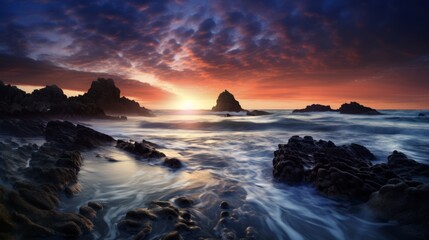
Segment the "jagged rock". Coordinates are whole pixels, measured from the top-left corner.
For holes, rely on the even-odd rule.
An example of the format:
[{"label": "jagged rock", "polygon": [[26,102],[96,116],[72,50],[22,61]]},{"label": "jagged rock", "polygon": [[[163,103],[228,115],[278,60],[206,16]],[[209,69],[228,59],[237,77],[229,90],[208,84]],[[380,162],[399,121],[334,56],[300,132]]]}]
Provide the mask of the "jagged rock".
[{"label": "jagged rock", "polygon": [[126,142],[118,139],[116,147],[132,153],[145,158],[160,158],[165,157],[165,154],[159,151],[155,148],[156,145],[148,141],[143,140],[142,142]]},{"label": "jagged rock", "polygon": [[312,112],[323,112],[334,111],[329,105],[314,104],[306,106],[306,108],[302,109],[297,109],[293,110],[293,113],[297,113]]},{"label": "jagged rock", "polygon": [[24,119],[2,119],[4,120],[0,120],[0,134],[9,135],[7,136],[26,137],[30,137],[43,136],[43,134],[45,126],[45,122],[36,120]]},{"label": "jagged rock", "polygon": [[96,131],[90,128],[80,125],[75,125],[70,122],[64,121],[49,121],[46,127],[45,134],[46,140],[50,141],[54,141],[55,143],[60,144],[64,147],[68,149],[75,149],[79,147],[84,147],[91,148],[105,144],[111,143],[115,142],[113,138],[105,134]]},{"label": "jagged rock", "polygon": [[120,89],[115,86],[113,79],[98,78],[97,80],[92,82],[91,86],[87,93],[82,96],[74,97],[70,99],[89,104],[94,104],[104,110],[105,112],[113,114],[133,114],[145,116],[153,116],[153,113],[149,110],[145,108],[140,106],[137,102],[129,99],[125,97],[120,97]]},{"label": "jagged rock", "polygon": [[212,109],[212,111],[231,111],[235,112],[244,111],[241,106],[240,104],[231,93],[226,90],[225,91],[221,93],[218,97],[216,102],[217,104]]},{"label": "jagged rock", "polygon": [[354,114],[373,115],[377,115],[381,114],[376,110],[362,105],[356,102],[349,102],[351,103],[346,103],[342,104],[338,111],[342,114]]},{"label": "jagged rock", "polygon": [[31,99],[32,101],[41,102],[53,103],[54,104],[63,102],[67,100],[67,96],[63,93],[62,89],[55,85],[51,85],[43,88],[34,90],[31,94]]}]

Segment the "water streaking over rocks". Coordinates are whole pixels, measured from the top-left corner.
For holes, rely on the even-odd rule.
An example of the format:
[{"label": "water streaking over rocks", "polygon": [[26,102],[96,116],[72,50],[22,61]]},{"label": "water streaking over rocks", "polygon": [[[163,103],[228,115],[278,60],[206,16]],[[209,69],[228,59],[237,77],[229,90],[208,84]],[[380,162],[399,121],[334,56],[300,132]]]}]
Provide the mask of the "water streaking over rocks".
[{"label": "water streaking over rocks", "polygon": [[[271,111],[273,115],[256,117],[240,116],[225,118],[208,111],[189,112],[171,111],[157,111],[154,118],[131,117],[126,121],[117,122],[101,120],[84,122],[90,127],[119,139],[140,141],[144,139],[157,144],[158,149],[170,157],[181,159],[183,166],[177,170],[164,167],[159,160],[136,159],[135,155],[110,147],[83,152],[84,163],[79,174],[81,192],[73,198],[63,198],[60,206],[62,210],[75,211],[88,202],[95,200],[103,204],[103,208],[94,222],[95,228],[88,238],[113,239],[130,237],[127,233],[120,230],[122,221],[127,220],[131,210],[140,208],[152,213],[157,213],[159,204],[167,204],[169,209],[177,210],[179,215],[173,220],[175,224],[186,223],[184,211],[190,214],[192,221],[196,223],[204,237],[249,237],[254,236],[258,239],[400,239],[411,237],[393,221],[386,222],[376,218],[367,205],[331,199],[319,193],[312,186],[298,185],[286,185],[273,179],[272,170],[273,153],[279,143],[286,143],[292,135],[311,135],[315,139],[333,140],[337,145],[355,143],[366,146],[376,157],[374,163],[385,162],[393,150],[398,150],[417,161],[428,164],[429,148],[429,118],[417,117],[418,111],[382,111],[383,115],[373,116],[355,116],[332,113],[293,114],[289,111]],[[189,199],[190,205],[184,208],[179,199]],[[160,228],[156,223],[150,222],[152,229]],[[229,205],[225,210],[221,206],[224,201]],[[151,238],[162,237],[153,234]],[[145,228],[137,226],[138,231]]]}]

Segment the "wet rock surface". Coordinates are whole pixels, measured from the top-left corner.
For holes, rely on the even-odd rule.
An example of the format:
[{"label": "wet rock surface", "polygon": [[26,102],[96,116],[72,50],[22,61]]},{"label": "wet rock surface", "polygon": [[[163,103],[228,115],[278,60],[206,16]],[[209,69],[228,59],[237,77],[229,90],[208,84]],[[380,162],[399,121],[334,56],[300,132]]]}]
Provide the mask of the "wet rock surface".
[{"label": "wet rock surface", "polygon": [[160,158],[165,157],[165,154],[161,152],[156,149],[156,145],[148,141],[143,140],[142,142],[138,142],[128,141],[118,140],[116,146],[118,148],[122,149],[126,151],[145,158]]},{"label": "wet rock surface", "polygon": [[302,109],[297,109],[293,110],[293,113],[297,113],[314,112],[325,112],[334,111],[329,105],[314,104],[306,106],[306,108]]},{"label": "wet rock surface", "polygon": [[388,157],[387,163],[374,164],[370,161],[375,159],[374,155],[363,146],[356,144],[337,146],[332,141],[314,140],[309,136],[302,138],[294,135],[287,144],[280,144],[278,150],[274,152],[273,167],[274,178],[290,184],[311,184],[320,192],[330,197],[352,201],[366,202],[381,217],[398,221],[402,224],[411,224],[415,226],[424,226],[425,228],[418,228],[420,234],[429,234],[423,229],[428,229],[429,212],[424,203],[429,197],[429,165],[423,164],[410,159],[403,153],[395,151]]},{"label": "wet rock surface", "polygon": [[0,189],[0,220],[1,226],[0,235],[5,238],[14,237],[21,239],[51,237],[76,238],[89,231],[93,228],[92,220],[96,218],[97,213],[102,207],[101,203],[91,202],[80,208],[80,214],[62,212],[57,209],[60,201],[60,194],[77,191],[79,187],[77,176],[83,161],[79,149],[86,148],[92,148],[115,141],[110,137],[83,126],[73,124],[69,122],[53,121],[47,123],[45,131],[46,142],[41,146],[33,144],[19,144],[12,141],[0,142],[1,181],[5,183]]},{"label": "wet rock surface", "polygon": [[[118,223],[117,226],[123,238],[142,239],[258,239],[259,235],[252,226],[247,225],[262,218],[256,215],[253,208],[244,203],[245,195],[245,191],[230,184],[226,184],[224,189],[208,189],[208,192],[198,196],[182,196],[174,198],[169,201],[154,201],[148,202],[143,208],[136,208],[128,211]],[[221,202],[228,205],[228,209],[221,209]],[[230,202],[222,199],[223,197],[234,200]]]}]

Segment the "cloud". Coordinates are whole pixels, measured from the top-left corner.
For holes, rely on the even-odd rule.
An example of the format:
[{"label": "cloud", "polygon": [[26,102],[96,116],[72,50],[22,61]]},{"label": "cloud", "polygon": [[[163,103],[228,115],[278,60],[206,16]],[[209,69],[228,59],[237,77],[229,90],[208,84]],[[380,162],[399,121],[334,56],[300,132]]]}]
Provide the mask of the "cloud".
[{"label": "cloud", "polygon": [[[124,78],[136,72],[141,72],[155,76],[160,81],[190,90],[194,84],[214,89],[223,88],[232,84],[236,86],[254,86],[247,91],[260,91],[261,82],[269,81],[269,84],[287,92],[289,87],[299,88],[309,85],[323,89],[327,86],[352,86],[357,79],[364,79],[367,87],[383,84],[407,85],[408,91],[420,94],[420,89],[426,86],[427,70],[428,62],[416,62],[416,60],[429,55],[429,3],[423,0],[407,1],[394,0],[390,1],[292,0],[288,1],[268,0],[208,1],[186,0],[146,0],[145,1],[27,1],[18,5],[10,1],[2,2],[0,8],[0,53],[48,61],[59,67],[80,72],[99,72],[116,75],[120,74]],[[265,94],[255,95],[269,99],[269,89]],[[387,97],[393,98],[399,92],[391,91]],[[272,99],[279,99],[277,89],[272,95]],[[395,71],[394,76],[388,74],[393,67]],[[369,97],[361,90],[362,99]],[[377,93],[384,94],[380,88]]]}]

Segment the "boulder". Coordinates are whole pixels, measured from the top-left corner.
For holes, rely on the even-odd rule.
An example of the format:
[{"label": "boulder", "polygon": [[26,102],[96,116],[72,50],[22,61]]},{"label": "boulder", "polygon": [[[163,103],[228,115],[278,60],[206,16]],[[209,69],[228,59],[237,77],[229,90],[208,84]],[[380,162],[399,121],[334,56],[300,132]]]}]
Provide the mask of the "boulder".
[{"label": "boulder", "polygon": [[314,112],[325,112],[334,111],[329,105],[314,104],[306,106],[306,108],[302,109],[297,109],[293,110],[293,113],[297,113]]},{"label": "boulder", "polygon": [[269,112],[259,110],[255,110],[251,111],[246,110],[247,117],[248,116],[260,116],[267,115],[271,115],[271,113]]},{"label": "boulder", "polygon": [[381,114],[376,110],[369,107],[364,106],[356,102],[349,102],[351,103],[346,103],[342,104],[338,111],[342,114],[353,114],[372,115],[377,115]]},{"label": "boulder", "polygon": [[64,94],[62,89],[55,85],[50,85],[43,88],[34,90],[30,95],[31,96],[30,100],[37,102],[44,102],[52,104],[55,104],[63,102],[67,100],[67,96]]}]

